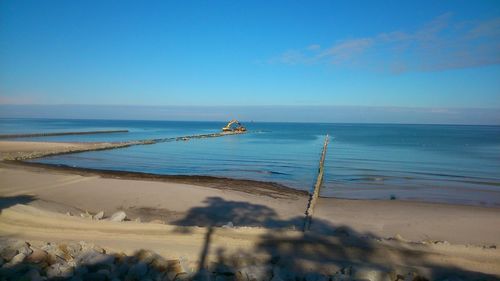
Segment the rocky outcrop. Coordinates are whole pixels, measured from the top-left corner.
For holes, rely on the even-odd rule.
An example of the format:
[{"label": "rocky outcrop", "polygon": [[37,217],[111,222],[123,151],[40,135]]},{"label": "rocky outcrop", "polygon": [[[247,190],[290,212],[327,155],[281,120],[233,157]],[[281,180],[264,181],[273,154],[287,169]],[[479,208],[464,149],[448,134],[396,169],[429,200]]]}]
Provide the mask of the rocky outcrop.
[{"label": "rocky outcrop", "polygon": [[124,221],[127,217],[126,213],[122,211],[119,211],[115,213],[108,219],[111,221],[115,222],[119,222]]},{"label": "rocky outcrop", "polygon": [[189,280],[204,281],[224,281],[228,280],[245,281],[285,281],[289,280],[304,281],[333,281],[337,280],[348,281],[352,280],[379,281],[422,281],[427,279],[415,272],[398,273],[394,272],[386,272],[378,268],[355,266],[348,266],[341,268],[331,268],[330,273],[312,271],[308,272],[296,272],[293,267],[278,263],[280,257],[275,257],[269,261],[257,262],[253,259],[245,262],[246,258],[236,261],[239,265],[229,265],[221,261],[211,263],[207,266],[199,269],[196,263],[183,258],[168,260],[150,250],[141,250],[130,256],[122,253],[108,253],[102,248],[86,241],[65,243],[46,243],[38,247],[24,241],[2,240],[0,244],[0,280],[94,280],[98,281],[133,280],[185,281]]}]

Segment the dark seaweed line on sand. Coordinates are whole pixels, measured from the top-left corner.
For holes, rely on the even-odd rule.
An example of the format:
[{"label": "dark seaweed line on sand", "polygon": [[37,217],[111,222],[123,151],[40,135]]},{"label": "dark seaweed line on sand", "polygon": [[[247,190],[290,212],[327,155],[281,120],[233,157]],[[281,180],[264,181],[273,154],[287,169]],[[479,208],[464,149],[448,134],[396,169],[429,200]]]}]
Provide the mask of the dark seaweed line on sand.
[{"label": "dark seaweed line on sand", "polygon": [[142,180],[190,184],[224,190],[233,190],[252,194],[265,195],[274,198],[281,198],[300,197],[309,195],[307,191],[295,189],[278,183],[245,179],[238,179],[223,177],[196,175],[169,175],[138,172],[100,169],[73,167],[65,165],[29,162],[12,160],[7,160],[3,163],[11,165],[17,165],[34,168],[39,168],[63,172],[69,172],[84,176],[99,176],[103,178],[108,178],[132,180]]},{"label": "dark seaweed line on sand", "polygon": [[65,132],[43,133],[39,133],[17,134],[4,134],[0,135],[0,139],[15,138],[36,137],[56,136],[73,135],[79,135],[96,134],[100,134],[121,133],[127,133],[130,131],[126,130],[104,130],[102,131],[91,131],[69,132]]}]

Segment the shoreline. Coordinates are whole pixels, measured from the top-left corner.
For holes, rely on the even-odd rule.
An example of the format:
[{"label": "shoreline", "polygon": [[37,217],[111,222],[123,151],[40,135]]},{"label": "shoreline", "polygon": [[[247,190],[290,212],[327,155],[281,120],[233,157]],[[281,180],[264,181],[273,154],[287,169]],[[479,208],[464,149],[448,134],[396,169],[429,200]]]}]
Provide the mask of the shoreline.
[{"label": "shoreline", "polygon": [[[3,179],[0,183],[0,187],[9,183],[38,187],[25,189],[12,187],[5,190],[0,189],[0,198],[20,197],[29,196],[28,201],[35,202],[36,207],[63,213],[70,212],[77,215],[87,211],[94,213],[104,210],[107,214],[122,210],[126,211],[132,219],[140,218],[147,221],[160,220],[167,224],[178,224],[181,218],[196,209],[196,216],[200,215],[204,218],[180,223],[197,226],[206,226],[206,217],[216,217],[217,226],[231,221],[231,210],[243,207],[241,211],[257,209],[265,214],[264,218],[244,219],[234,224],[240,226],[301,229],[309,197],[304,193],[288,188],[279,188],[267,189],[270,184],[243,180],[221,180],[217,178],[200,178],[183,177],[176,180],[152,175],[142,178],[136,174],[102,173],[91,171],[83,171],[76,168],[55,168],[50,166],[19,162],[0,162],[0,171]],[[391,237],[399,235],[411,241],[422,241],[427,239],[448,241],[452,243],[481,245],[500,244],[500,208],[427,202],[396,200],[343,199],[326,197],[320,198],[313,220],[313,230],[327,234],[334,231],[334,225],[347,225],[353,230],[370,233],[379,237]],[[476,229],[481,229],[482,235],[475,234]],[[94,194],[99,194],[99,198],[94,198]],[[171,198],[172,193],[179,198]]]},{"label": "shoreline", "polygon": [[[63,173],[67,172],[84,176],[99,176],[103,178],[130,180],[139,180],[177,183],[198,185],[218,189],[225,189],[239,191],[254,194],[259,194],[272,197],[272,194],[309,197],[309,191],[298,189],[275,182],[214,176],[198,175],[171,175],[119,170],[93,169],[94,168],[73,167],[61,164],[52,164],[32,162],[28,162],[25,160],[2,160],[0,164],[24,167],[36,169],[36,168]],[[319,198],[355,201],[369,201],[422,203],[427,204],[457,206],[468,206],[472,207],[500,209],[500,204],[492,205],[478,203],[474,204],[438,201],[430,201],[414,199],[389,199],[369,198],[371,199],[328,196],[319,195]],[[254,189],[246,189],[250,187]]]},{"label": "shoreline", "polygon": [[117,170],[108,170],[87,168],[75,167],[64,165],[28,162],[21,160],[5,160],[0,162],[8,165],[42,169],[64,173],[67,172],[83,176],[99,176],[103,178],[130,180],[141,180],[161,182],[169,182],[173,183],[192,184],[217,189],[226,189],[254,194],[269,196],[293,196],[308,197],[309,193],[304,190],[295,189],[278,183],[244,179],[239,179],[213,176],[193,175],[168,175]]}]

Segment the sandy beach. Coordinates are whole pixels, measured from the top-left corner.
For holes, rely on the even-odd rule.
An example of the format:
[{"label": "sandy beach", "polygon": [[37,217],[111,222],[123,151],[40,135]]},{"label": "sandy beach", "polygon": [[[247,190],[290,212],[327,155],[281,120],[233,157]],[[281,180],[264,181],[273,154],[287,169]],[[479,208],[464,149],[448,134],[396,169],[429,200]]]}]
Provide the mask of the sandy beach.
[{"label": "sandy beach", "polygon": [[[467,279],[493,280],[500,277],[500,208],[387,200],[350,200],[320,197],[313,220],[311,232],[303,233],[301,229],[308,197],[304,192],[296,191],[274,184],[205,177],[154,177],[141,174],[69,169],[7,161],[0,163],[0,236],[4,239],[22,239],[34,245],[46,242],[63,243],[83,241],[91,242],[111,252],[123,252],[131,255],[142,249],[148,249],[168,259],[185,258],[195,267],[201,262],[231,260],[235,257],[251,256],[258,261],[264,262],[278,256],[283,266],[292,264],[296,272],[316,271],[325,274],[333,274],[347,265],[384,271],[417,272],[421,276],[433,280],[452,275]],[[84,144],[16,142],[0,142],[0,154],[21,157],[26,154],[66,151],[70,148],[84,146]],[[127,221],[117,222],[85,218],[85,214],[94,215],[104,211],[104,219],[119,211],[127,213]]]}]

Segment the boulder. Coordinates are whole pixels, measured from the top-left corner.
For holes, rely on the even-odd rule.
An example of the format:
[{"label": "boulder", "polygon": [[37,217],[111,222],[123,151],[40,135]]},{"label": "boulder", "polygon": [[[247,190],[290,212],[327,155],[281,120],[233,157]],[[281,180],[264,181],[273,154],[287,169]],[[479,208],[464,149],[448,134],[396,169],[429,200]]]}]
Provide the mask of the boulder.
[{"label": "boulder", "polygon": [[93,244],[94,243],[88,243],[84,241],[80,241],[78,244],[80,245],[82,251],[92,250],[101,253],[105,253],[105,250],[102,248]]},{"label": "boulder", "polygon": [[40,281],[42,280],[42,278],[39,272],[39,271],[34,268],[33,268],[29,270],[28,271],[25,275],[24,275],[22,280]]},{"label": "boulder", "polygon": [[147,274],[148,270],[148,267],[146,263],[142,262],[137,262],[139,263],[135,264],[129,269],[128,276],[139,279],[143,277]]},{"label": "boulder", "polygon": [[27,256],[23,253],[19,253],[11,259],[8,263],[3,266],[5,266],[9,267],[17,265],[23,262],[26,257]]},{"label": "boulder", "polygon": [[225,228],[233,228],[234,226],[233,222],[229,221],[229,222],[221,227]]},{"label": "boulder", "polygon": [[330,280],[333,281],[348,281],[353,280],[347,275],[343,274],[339,272],[335,274],[330,277]]},{"label": "boulder", "polygon": [[3,260],[8,261],[10,261],[13,257],[17,255],[18,253],[17,249],[11,248],[12,247],[8,247],[6,248],[5,248],[1,251],[0,256]]},{"label": "boulder", "polygon": [[104,213],[105,212],[101,211],[99,212],[93,216],[93,219],[96,220],[100,220],[104,217]]},{"label": "boulder", "polygon": [[329,277],[325,275],[315,272],[309,272],[304,276],[304,280],[307,281],[328,281],[329,279]]},{"label": "boulder", "polygon": [[103,254],[98,252],[94,250],[89,249],[89,250],[82,251],[76,258],[76,263],[79,265],[84,265],[88,267],[91,267],[95,269],[99,269],[104,267],[108,267],[114,263],[114,256]]},{"label": "boulder", "polygon": [[168,261],[163,258],[159,256],[158,256],[152,261],[151,266],[154,267],[157,271],[161,272],[165,272],[168,268]]},{"label": "boulder", "polygon": [[110,221],[116,222],[120,222],[126,219],[127,217],[126,213],[122,211],[119,211],[115,213],[110,217]]},{"label": "boulder", "polygon": [[392,281],[390,273],[379,270],[374,268],[366,267],[356,267],[353,273],[352,277],[355,279],[365,280],[376,281]]},{"label": "boulder", "polygon": [[82,276],[84,280],[101,281],[105,281],[107,280],[107,276],[101,273],[95,272],[90,272]]},{"label": "boulder", "polygon": [[4,259],[7,263],[9,261],[15,256],[21,252],[25,254],[25,255],[29,254],[25,251],[29,251],[29,246],[26,242],[18,240],[9,240],[5,241],[2,241],[2,245],[0,247],[0,257]]},{"label": "boulder", "polygon": [[46,261],[48,257],[48,253],[45,251],[38,248],[32,248],[32,253],[28,256],[27,256],[26,260],[31,263],[35,263],[37,264]]},{"label": "boulder", "polygon": [[247,280],[258,280],[256,281],[265,280],[269,280],[271,276],[272,272],[272,267],[268,266],[264,266],[250,265],[252,266],[247,266],[243,268],[239,269],[238,273],[236,275],[237,278],[243,277],[243,278],[247,277]]},{"label": "boulder", "polygon": [[62,244],[58,245],[58,249],[59,249],[61,254],[59,255],[67,261],[73,260],[73,258],[77,256],[81,250],[81,246],[79,244],[75,243],[70,243],[66,244]]},{"label": "boulder", "polygon": [[137,256],[138,260],[144,263],[149,264],[153,262],[157,255],[154,253],[148,250],[139,250],[136,254],[136,258]]},{"label": "boulder", "polygon": [[92,215],[86,211],[85,213],[81,213],[80,216],[83,218],[88,219],[92,219]]},{"label": "boulder", "polygon": [[26,256],[28,256],[33,252],[29,245],[30,244],[25,243],[20,247],[18,249],[18,253],[22,253]]},{"label": "boulder", "polygon": [[46,273],[47,277],[50,278],[55,278],[59,277],[66,278],[73,276],[73,268],[65,264],[56,263],[47,268]]},{"label": "boulder", "polygon": [[111,277],[112,275],[110,270],[106,269],[101,269],[96,272],[98,273],[106,276],[107,280],[111,279]]}]

